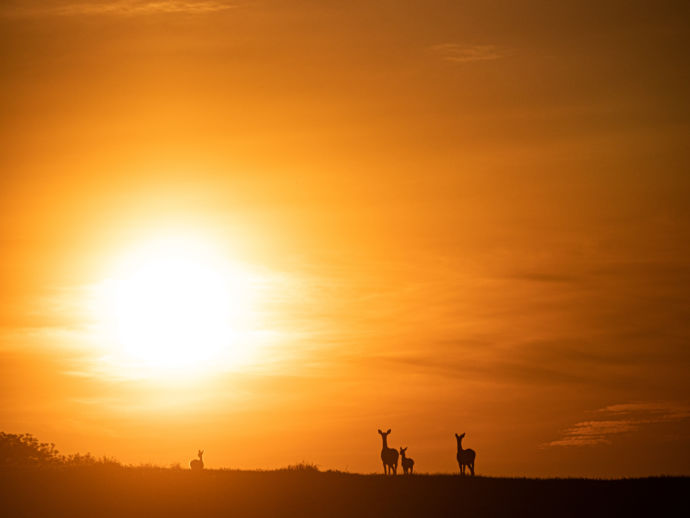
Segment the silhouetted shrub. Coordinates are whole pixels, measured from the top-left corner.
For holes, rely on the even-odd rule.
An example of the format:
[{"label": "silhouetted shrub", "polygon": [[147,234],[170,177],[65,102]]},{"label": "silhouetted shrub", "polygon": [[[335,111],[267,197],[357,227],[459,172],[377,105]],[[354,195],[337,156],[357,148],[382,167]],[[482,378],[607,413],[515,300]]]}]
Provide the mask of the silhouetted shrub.
[{"label": "silhouetted shrub", "polygon": [[104,456],[100,458],[95,457],[89,453],[83,454],[78,453],[61,456],[53,443],[42,443],[31,434],[10,434],[0,431],[0,466],[120,466],[119,462],[112,458]]},{"label": "silhouetted shrub", "polygon": [[119,466],[120,464],[116,459],[104,456],[99,458],[95,457],[88,452],[84,454],[77,453],[66,456],[62,456],[60,461],[62,465],[71,466],[93,466],[97,465],[102,466]]},{"label": "silhouetted shrub", "polygon": [[316,464],[304,462],[295,464],[289,465],[282,470],[288,471],[311,472],[319,472],[319,468]]},{"label": "silhouetted shrub", "polygon": [[60,463],[62,459],[58,451],[53,443],[42,443],[35,437],[31,434],[9,434],[4,432],[0,432],[0,466],[47,465]]}]

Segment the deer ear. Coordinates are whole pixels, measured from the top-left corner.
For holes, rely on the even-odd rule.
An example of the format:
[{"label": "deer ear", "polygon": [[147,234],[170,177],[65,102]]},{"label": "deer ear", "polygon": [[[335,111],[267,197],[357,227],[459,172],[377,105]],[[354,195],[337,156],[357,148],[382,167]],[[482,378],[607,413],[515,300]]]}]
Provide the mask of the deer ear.
[{"label": "deer ear", "polygon": [[379,430],[378,428],[378,433],[381,434],[383,433],[380,428]]},{"label": "deer ear", "polygon": [[456,432],[455,435],[457,439],[459,436]]},{"label": "deer ear", "polygon": [[386,433],[389,434],[391,433],[391,429],[388,429]]}]

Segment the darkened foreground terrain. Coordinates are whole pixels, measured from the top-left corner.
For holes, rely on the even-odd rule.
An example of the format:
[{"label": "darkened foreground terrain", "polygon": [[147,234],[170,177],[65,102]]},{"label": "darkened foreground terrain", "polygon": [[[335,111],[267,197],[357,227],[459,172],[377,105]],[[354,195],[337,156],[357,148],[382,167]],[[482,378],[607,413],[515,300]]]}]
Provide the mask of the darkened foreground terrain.
[{"label": "darkened foreground terrain", "polygon": [[112,466],[28,468],[0,468],[0,515],[43,517],[216,516],[230,517],[317,516],[349,517],[366,516],[422,517],[427,516],[584,516],[660,516],[687,508],[687,497],[690,492],[690,478],[669,477],[619,480],[470,478],[451,475],[407,476],[358,475],[332,472],[292,471],[258,472],[211,470],[198,473],[177,469],[135,468]]}]

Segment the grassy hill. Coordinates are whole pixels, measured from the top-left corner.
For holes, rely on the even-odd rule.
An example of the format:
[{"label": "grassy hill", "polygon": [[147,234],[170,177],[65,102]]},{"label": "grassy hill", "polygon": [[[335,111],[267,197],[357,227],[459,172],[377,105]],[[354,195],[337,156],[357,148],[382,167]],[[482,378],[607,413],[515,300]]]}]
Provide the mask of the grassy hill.
[{"label": "grassy hill", "polygon": [[480,516],[658,516],[687,508],[687,496],[690,492],[690,477],[668,477],[617,480],[474,478],[446,475],[385,476],[309,471],[245,471],[209,470],[199,473],[176,469],[106,466],[0,468],[0,497],[2,516],[89,517],[220,516],[224,517],[327,516],[331,517],[382,516],[406,517],[445,516],[475,517]]}]

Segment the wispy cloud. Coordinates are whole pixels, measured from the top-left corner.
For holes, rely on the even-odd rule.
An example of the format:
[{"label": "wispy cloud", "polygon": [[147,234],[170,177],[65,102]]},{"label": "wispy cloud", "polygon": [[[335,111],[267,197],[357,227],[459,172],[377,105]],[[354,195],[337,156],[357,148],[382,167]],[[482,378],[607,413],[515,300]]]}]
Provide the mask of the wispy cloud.
[{"label": "wispy cloud", "polygon": [[502,58],[506,56],[506,52],[495,45],[478,45],[451,43],[442,43],[430,47],[431,51],[435,53],[446,61],[457,63],[464,63],[495,60]]},{"label": "wispy cloud", "polygon": [[574,283],[581,280],[578,276],[570,274],[562,273],[536,272],[519,272],[508,277],[510,278],[523,281],[545,283]]},{"label": "wispy cloud", "polygon": [[25,17],[34,16],[118,15],[125,16],[164,13],[181,13],[200,14],[229,10],[239,6],[235,3],[228,1],[201,0],[197,1],[169,0],[113,0],[111,1],[81,2],[56,2],[36,4],[22,4],[0,8],[0,14],[7,16]]},{"label": "wispy cloud", "polygon": [[560,439],[550,442],[545,446],[587,446],[610,443],[613,436],[636,431],[642,426],[651,424],[678,421],[690,418],[690,406],[665,403],[624,403],[605,407],[594,412],[602,418],[584,421],[577,423],[565,431],[564,436]]}]

